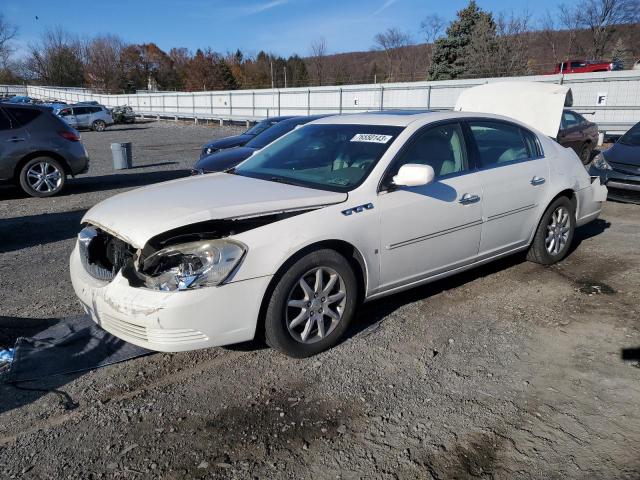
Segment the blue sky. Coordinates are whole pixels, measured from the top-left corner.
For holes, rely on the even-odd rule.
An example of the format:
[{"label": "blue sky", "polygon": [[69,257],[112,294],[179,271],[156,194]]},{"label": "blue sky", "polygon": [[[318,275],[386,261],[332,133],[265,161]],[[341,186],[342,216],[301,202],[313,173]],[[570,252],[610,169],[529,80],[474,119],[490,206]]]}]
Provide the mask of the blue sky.
[{"label": "blue sky", "polygon": [[[44,30],[59,26],[84,38],[103,33],[114,33],[131,43],[154,42],[166,50],[176,46],[194,50],[200,47],[210,47],[222,53],[239,48],[248,53],[256,53],[261,49],[285,56],[295,53],[305,56],[309,54],[309,45],[314,39],[325,37],[330,53],[371,49],[375,34],[390,27],[398,27],[413,34],[415,40],[422,40],[419,31],[420,20],[430,14],[436,13],[449,20],[467,4],[466,0],[191,0],[108,0],[104,1],[0,0],[0,10],[7,19],[19,28],[18,50],[24,51],[27,45],[36,41]],[[477,0],[481,8],[495,12],[528,12],[534,17],[540,17],[546,9],[555,10],[557,2],[553,0]]]}]

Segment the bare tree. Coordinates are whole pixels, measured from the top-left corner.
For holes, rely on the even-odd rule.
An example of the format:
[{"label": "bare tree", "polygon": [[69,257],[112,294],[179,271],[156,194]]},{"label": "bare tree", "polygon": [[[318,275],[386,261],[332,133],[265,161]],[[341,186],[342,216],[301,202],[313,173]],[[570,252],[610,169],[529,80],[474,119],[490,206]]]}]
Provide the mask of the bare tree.
[{"label": "bare tree", "polygon": [[496,21],[496,33],[498,38],[497,45],[497,57],[500,63],[500,71],[502,75],[514,76],[519,75],[526,75],[531,73],[528,64],[531,41],[530,20],[531,16],[527,11],[521,15],[517,15],[513,13],[508,14],[500,14]]},{"label": "bare tree", "polygon": [[591,42],[590,55],[594,58],[602,58],[607,52],[616,26],[638,22],[640,19],[640,2],[637,0],[582,0],[575,6],[574,13],[579,26],[589,30],[591,37]]},{"label": "bare tree", "polygon": [[549,10],[547,10],[541,20],[539,26],[539,31],[542,38],[552,53],[554,64],[562,60],[560,57],[562,49],[563,39],[562,32],[559,31],[556,20],[556,16],[552,14]]},{"label": "bare tree", "polygon": [[427,43],[432,43],[444,33],[446,22],[444,18],[437,14],[431,14],[426,17],[422,20],[420,29]]},{"label": "bare tree", "polygon": [[311,66],[311,72],[312,84],[319,85],[323,84],[325,77],[327,48],[326,39],[322,37],[313,41],[310,46],[311,54],[310,60]]},{"label": "bare tree", "polygon": [[408,61],[407,56],[411,53],[405,48],[413,43],[410,35],[401,31],[394,27],[384,32],[376,34],[374,38],[375,44],[375,48],[384,52],[387,65],[387,81],[401,80],[405,65]]},{"label": "bare tree", "polygon": [[119,90],[123,81],[123,77],[121,63],[121,55],[125,45],[124,41],[118,37],[113,35],[97,36],[85,45],[85,78],[88,84],[94,88],[107,92],[113,92]]},{"label": "bare tree", "polygon": [[26,62],[26,66],[30,74],[42,83],[59,86],[81,86],[83,82],[82,46],[78,39],[60,28],[45,31],[40,42],[29,46],[30,55]]},{"label": "bare tree", "polygon": [[2,13],[0,13],[0,68],[6,68],[9,62],[9,58],[13,51],[12,44],[12,40],[14,40],[17,35],[17,27],[11,24],[7,21]]}]

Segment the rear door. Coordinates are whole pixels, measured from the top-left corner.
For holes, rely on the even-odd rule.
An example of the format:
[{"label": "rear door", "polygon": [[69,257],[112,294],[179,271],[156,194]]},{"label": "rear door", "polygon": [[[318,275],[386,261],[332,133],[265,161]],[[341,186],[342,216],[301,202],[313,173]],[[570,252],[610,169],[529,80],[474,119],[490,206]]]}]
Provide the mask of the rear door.
[{"label": "rear door", "polygon": [[89,107],[73,107],[73,111],[76,122],[78,127],[82,128],[86,128],[90,126],[90,119],[91,115],[90,114]]},{"label": "rear door", "polygon": [[488,257],[518,248],[527,244],[543,208],[548,185],[549,167],[536,136],[531,132],[510,122],[494,120],[472,120],[467,123],[483,192],[483,225],[478,258]]},{"label": "rear door", "polygon": [[12,125],[9,118],[1,108],[0,111],[0,179],[5,180],[13,177],[14,163],[12,160],[13,143],[11,139],[13,135]]}]

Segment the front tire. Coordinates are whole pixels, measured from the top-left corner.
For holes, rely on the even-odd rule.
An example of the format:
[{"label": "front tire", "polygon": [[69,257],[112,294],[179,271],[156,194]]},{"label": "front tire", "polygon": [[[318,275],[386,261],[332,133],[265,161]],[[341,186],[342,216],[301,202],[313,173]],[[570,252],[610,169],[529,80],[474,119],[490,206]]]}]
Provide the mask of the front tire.
[{"label": "front tire", "polygon": [[104,131],[106,128],[106,123],[102,120],[95,120],[92,125],[92,129],[95,131],[100,132]]},{"label": "front tire", "polygon": [[527,255],[527,259],[533,262],[545,265],[551,265],[565,258],[569,251],[575,231],[575,209],[573,204],[568,198],[563,196],[556,199],[547,209],[543,215]]},{"label": "front tire", "polygon": [[37,157],[28,161],[22,168],[20,172],[19,181],[21,188],[29,195],[35,197],[49,197],[57,194],[64,188],[66,181],[66,174],[64,169],[59,161],[49,157]]},{"label": "front tire", "polygon": [[265,339],[267,344],[291,357],[302,358],[317,354],[335,345],[345,333],[354,315],[357,302],[358,286],[354,272],[346,258],[334,250],[324,249],[307,254],[298,260],[279,278],[267,305],[265,317]]},{"label": "front tire", "polygon": [[593,148],[591,144],[590,143],[586,143],[582,145],[579,156],[583,164],[584,165],[588,165],[591,161],[591,156]]}]

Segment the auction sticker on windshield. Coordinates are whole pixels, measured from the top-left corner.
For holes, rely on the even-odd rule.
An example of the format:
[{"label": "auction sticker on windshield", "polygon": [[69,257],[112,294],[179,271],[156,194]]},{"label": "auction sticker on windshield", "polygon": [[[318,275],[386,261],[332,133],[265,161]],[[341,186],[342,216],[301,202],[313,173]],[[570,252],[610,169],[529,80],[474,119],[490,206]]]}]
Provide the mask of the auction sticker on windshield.
[{"label": "auction sticker on windshield", "polygon": [[389,140],[394,137],[390,135],[374,134],[357,134],[349,141],[354,142],[365,142],[386,144]]}]

